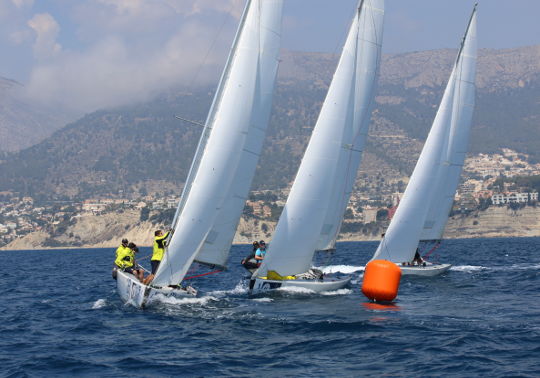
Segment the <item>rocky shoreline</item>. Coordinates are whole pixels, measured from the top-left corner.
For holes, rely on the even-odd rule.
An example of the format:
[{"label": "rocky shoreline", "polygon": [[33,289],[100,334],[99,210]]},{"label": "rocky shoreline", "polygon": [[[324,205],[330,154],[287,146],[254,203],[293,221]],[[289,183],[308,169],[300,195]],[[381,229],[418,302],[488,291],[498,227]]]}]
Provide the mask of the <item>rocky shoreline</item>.
[{"label": "rocky shoreline", "polygon": [[[109,213],[101,215],[86,215],[78,217],[74,223],[61,235],[56,236],[42,231],[33,232],[8,244],[0,249],[7,250],[88,248],[113,248],[117,246],[121,239],[125,237],[141,246],[151,246],[153,239],[153,231],[158,228],[166,228],[162,225],[156,225],[149,222],[138,222],[139,212],[131,209],[120,214],[114,213]],[[458,238],[533,237],[540,237],[540,207],[528,207],[518,210],[512,210],[506,207],[492,207],[482,211],[476,211],[467,215],[458,215],[451,217],[446,228],[445,237],[449,239]],[[248,244],[255,240],[264,239],[269,241],[275,228],[275,222],[241,218],[233,244]],[[375,241],[380,239],[379,232],[375,235],[367,235],[360,233],[340,234],[339,241]]]}]

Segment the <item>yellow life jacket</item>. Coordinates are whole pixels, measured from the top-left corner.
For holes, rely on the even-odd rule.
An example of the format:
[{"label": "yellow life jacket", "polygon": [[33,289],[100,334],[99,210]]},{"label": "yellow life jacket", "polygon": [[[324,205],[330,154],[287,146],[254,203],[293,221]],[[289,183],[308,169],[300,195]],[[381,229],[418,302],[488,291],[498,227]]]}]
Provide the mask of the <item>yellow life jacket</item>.
[{"label": "yellow life jacket", "polygon": [[129,248],[128,247],[120,246],[116,251],[116,258],[115,263],[119,268],[123,269],[134,266],[134,252]]},{"label": "yellow life jacket", "polygon": [[165,249],[164,240],[168,237],[169,233],[168,231],[167,233],[162,236],[156,237],[158,236],[155,237],[153,245],[153,252],[151,260],[154,261],[161,261],[163,257]]}]

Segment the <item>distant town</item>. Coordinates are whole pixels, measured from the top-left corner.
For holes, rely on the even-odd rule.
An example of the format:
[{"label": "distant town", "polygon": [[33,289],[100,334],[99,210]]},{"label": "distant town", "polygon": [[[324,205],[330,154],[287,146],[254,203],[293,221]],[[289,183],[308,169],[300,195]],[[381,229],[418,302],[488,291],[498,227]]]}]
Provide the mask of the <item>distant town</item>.
[{"label": "distant town", "polygon": [[[54,235],[62,234],[81,217],[98,215],[132,209],[140,211],[140,220],[165,224],[171,220],[179,200],[178,196],[160,198],[152,194],[136,198],[91,198],[69,201],[42,201],[38,203],[34,198],[13,192],[0,192],[0,246],[4,246],[16,239],[36,231],[44,231]],[[491,206],[506,206],[515,210],[527,206],[536,206],[538,202],[538,184],[540,176],[540,164],[532,164],[528,162],[527,156],[505,148],[500,154],[480,154],[469,157],[464,166],[463,181],[456,193],[453,213],[465,213],[475,210],[484,210]],[[385,178],[367,185],[360,179],[351,197],[342,227],[341,232],[353,232],[376,233],[386,226],[398,207],[406,185],[406,179]],[[244,218],[276,222],[288,196],[288,190],[252,192],[244,210]]]}]

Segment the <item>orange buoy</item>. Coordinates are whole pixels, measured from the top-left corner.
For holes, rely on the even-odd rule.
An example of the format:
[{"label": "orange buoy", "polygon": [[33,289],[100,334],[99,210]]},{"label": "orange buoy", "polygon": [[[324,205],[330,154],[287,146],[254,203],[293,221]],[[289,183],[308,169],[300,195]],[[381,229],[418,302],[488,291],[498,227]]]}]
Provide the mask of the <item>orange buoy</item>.
[{"label": "orange buoy", "polygon": [[391,301],[395,299],[397,295],[401,276],[401,268],[392,262],[385,260],[373,260],[366,265],[364,275],[362,287],[362,293],[368,298],[377,301]]}]

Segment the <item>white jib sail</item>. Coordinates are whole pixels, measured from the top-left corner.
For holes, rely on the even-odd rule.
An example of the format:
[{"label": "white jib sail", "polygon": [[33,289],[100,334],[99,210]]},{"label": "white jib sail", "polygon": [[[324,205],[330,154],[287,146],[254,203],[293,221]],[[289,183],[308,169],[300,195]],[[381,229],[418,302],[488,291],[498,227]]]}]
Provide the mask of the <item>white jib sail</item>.
[{"label": "white jib sail", "polygon": [[265,0],[260,3],[260,55],[253,109],[248,133],[241,151],[240,162],[222,208],[216,218],[213,226],[196,258],[196,262],[225,267],[237,226],[245,204],[262,150],[270,115],[274,88],[279,62],[279,54],[281,34],[282,0]]},{"label": "white jib sail", "polygon": [[[367,69],[357,63],[360,58],[358,47],[362,46],[365,54],[366,49],[380,50],[380,37],[382,33],[382,23],[384,2],[380,0],[363,0],[351,26],[340,60],[323,106],[284,209],[281,215],[267,254],[263,264],[254,276],[263,275],[269,270],[273,270],[282,275],[293,275],[307,271],[310,267],[312,259],[330,203],[336,200],[333,196],[336,179],[345,180],[347,176],[337,167],[342,161],[342,151],[350,151],[355,142],[355,134],[364,120],[359,118],[360,114],[369,117],[368,111],[359,108],[359,114],[355,112],[357,89],[356,75]],[[378,41],[378,43],[360,43],[359,38]],[[378,52],[369,51],[369,55],[376,61]],[[374,70],[371,65],[368,70]]]},{"label": "white jib sail", "polygon": [[477,51],[476,20],[476,8],[472,14],[468,29],[464,37],[461,50],[454,69],[456,73],[456,85],[454,91],[454,101],[448,147],[440,168],[438,180],[439,184],[431,203],[421,236],[421,240],[438,240],[442,238],[460,178],[468,147],[471,124],[475,100],[475,82]]},{"label": "white jib sail", "polygon": [[357,54],[354,98],[353,103],[352,142],[346,148],[342,149],[332,195],[316,249],[321,250],[333,249],[343,220],[344,213],[348,204],[355,182],[369,128],[376,84],[379,71],[383,33],[384,11],[384,0],[365,1],[364,8],[372,10],[360,13],[359,24],[360,33],[357,40]]},{"label": "white jib sail", "polygon": [[[457,85],[456,81],[457,73],[455,65],[444,93],[440,106],[425,144],[399,206],[389,226],[372,259],[384,259],[399,263],[412,261],[422,232],[430,205],[435,197],[435,193],[439,187],[438,181],[441,177],[440,172],[441,162],[445,159],[450,143],[449,138],[451,131]],[[459,55],[456,64],[460,61]]]},{"label": "white jib sail", "polygon": [[281,10],[282,1],[268,0],[249,0],[246,6],[226,69],[207,122],[208,135],[202,153],[198,157],[198,164],[194,164],[192,178],[183,194],[183,199],[180,205],[181,210],[177,216],[173,234],[166,252],[154,279],[153,283],[160,286],[180,283],[211,231],[220,212],[232,191],[233,182],[237,176],[237,170],[243,168],[239,162],[252,126],[252,116],[260,76],[261,21],[262,11],[269,11],[274,8]]}]

